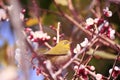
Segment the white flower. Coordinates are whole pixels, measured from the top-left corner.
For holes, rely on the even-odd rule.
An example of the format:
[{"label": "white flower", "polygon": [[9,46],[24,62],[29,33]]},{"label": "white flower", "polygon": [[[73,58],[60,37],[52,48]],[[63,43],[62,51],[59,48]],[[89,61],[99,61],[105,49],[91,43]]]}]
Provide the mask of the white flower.
[{"label": "white flower", "polygon": [[110,11],[108,7],[107,6],[104,10],[103,8],[103,12],[105,16],[110,17],[112,16],[112,12]]},{"label": "white flower", "polygon": [[104,24],[105,27],[108,27],[109,26],[109,22],[107,21],[105,21]]},{"label": "white flower", "polygon": [[86,24],[89,25],[93,25],[94,24],[94,20],[92,18],[88,18],[87,20],[86,18]]},{"label": "white flower", "polygon": [[110,37],[109,35],[110,39],[115,39],[115,30],[114,30],[111,28],[109,28],[110,34],[109,32]]},{"label": "white flower", "polygon": [[79,53],[81,48],[79,44],[77,44],[73,51],[75,53]]},{"label": "white flower", "polygon": [[97,24],[100,19],[99,18],[95,18],[94,20],[94,24],[95,22]]},{"label": "white flower", "polygon": [[96,80],[102,80],[102,75],[100,74],[96,74]]},{"label": "white flower", "polygon": [[51,39],[49,38],[51,37],[47,35],[47,33],[42,32],[44,31],[34,31],[36,32],[31,32],[31,36],[32,35],[34,39],[40,39],[44,41],[45,40]]},{"label": "white flower", "polygon": [[87,46],[89,41],[88,40],[86,37],[83,42],[79,44],[83,47],[86,47]]},{"label": "white flower", "polygon": [[78,65],[75,65],[74,68],[75,72],[76,71],[79,69]]},{"label": "white flower", "polygon": [[109,27],[109,22],[105,20],[104,19],[104,23],[102,23],[102,24],[98,26],[98,31],[100,31],[104,28],[105,29],[104,27]]},{"label": "white flower", "polygon": [[106,17],[111,17],[112,16],[112,12],[110,11],[107,12],[108,16]]},{"label": "white flower", "polygon": [[120,69],[120,68],[116,66],[115,65],[114,70],[119,71]]}]

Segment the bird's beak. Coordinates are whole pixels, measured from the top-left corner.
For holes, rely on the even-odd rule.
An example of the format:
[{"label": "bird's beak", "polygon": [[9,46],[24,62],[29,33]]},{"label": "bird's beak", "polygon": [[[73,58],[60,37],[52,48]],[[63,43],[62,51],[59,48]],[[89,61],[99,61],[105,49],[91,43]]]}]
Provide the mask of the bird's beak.
[{"label": "bird's beak", "polygon": [[72,42],[69,42],[69,44],[72,44]]}]

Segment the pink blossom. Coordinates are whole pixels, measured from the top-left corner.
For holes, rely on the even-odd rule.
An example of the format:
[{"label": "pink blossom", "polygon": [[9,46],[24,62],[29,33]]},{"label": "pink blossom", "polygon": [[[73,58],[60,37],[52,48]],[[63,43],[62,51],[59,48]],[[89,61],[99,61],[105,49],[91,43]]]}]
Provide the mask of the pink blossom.
[{"label": "pink blossom", "polygon": [[94,20],[92,18],[88,18],[87,20],[86,18],[86,25],[93,25],[94,24]]},{"label": "pink blossom", "polygon": [[111,39],[115,39],[115,29],[114,31],[111,27],[110,29],[109,27],[107,36]]},{"label": "pink blossom", "polygon": [[100,74],[96,74],[96,80],[102,80],[102,75]]},{"label": "pink blossom", "polygon": [[111,17],[112,16],[112,12],[110,11],[108,7],[107,6],[104,10],[103,8],[103,14],[107,17]]}]

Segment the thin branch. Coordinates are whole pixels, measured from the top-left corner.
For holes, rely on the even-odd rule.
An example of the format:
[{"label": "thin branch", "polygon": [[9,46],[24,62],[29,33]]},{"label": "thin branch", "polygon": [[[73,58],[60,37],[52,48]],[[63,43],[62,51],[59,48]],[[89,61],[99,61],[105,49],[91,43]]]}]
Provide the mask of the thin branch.
[{"label": "thin branch", "polygon": [[[92,35],[92,32],[91,32],[87,30],[83,27],[82,26],[81,24],[80,24],[71,17],[68,15],[64,13],[64,16],[59,13],[54,12],[49,10],[43,9],[41,9],[41,10],[46,12],[55,14],[56,15],[64,17],[66,19],[75,25],[81,30],[89,37],[93,36]],[[105,36],[103,35],[99,35],[100,38],[99,41],[101,43],[112,48],[113,48],[113,49],[118,51],[118,50],[115,45],[117,45],[117,46],[120,50],[120,45],[117,44],[113,41],[109,39]]]},{"label": "thin branch", "polygon": [[57,31],[57,39],[56,43],[59,43],[60,33],[60,26],[61,26],[60,22],[58,22]]},{"label": "thin branch", "polygon": [[[43,56],[42,55],[38,56],[36,52],[34,51],[32,47],[26,39],[26,41],[28,46],[31,51],[35,56],[38,61],[39,59],[39,65],[43,66],[44,69],[45,67],[45,72],[41,72],[45,74],[42,75],[45,75],[47,73],[49,75],[49,79],[52,80],[53,78],[49,71],[49,70],[43,62],[44,62],[43,59],[42,60]],[[31,60],[32,65],[34,65],[34,64]],[[32,60],[33,60],[33,59],[32,58]],[[47,75],[47,77],[48,77],[48,76]],[[41,57],[42,57],[42,58],[41,58]]]},{"label": "thin branch", "polygon": [[51,62],[48,60],[46,60],[46,68],[47,68],[49,72],[51,77],[55,80],[57,80],[57,76],[55,76],[53,71]]},{"label": "thin branch", "polygon": [[[79,16],[73,5],[72,0],[68,0],[68,7],[72,14],[74,18],[74,19],[80,23],[82,20],[82,16],[80,14]],[[79,17],[80,15],[80,19]]]},{"label": "thin branch", "polygon": [[48,47],[50,50],[52,47],[52,46],[46,42],[43,44]]},{"label": "thin branch", "polygon": [[[89,10],[93,13],[95,17],[100,18],[101,16],[100,11],[100,7],[99,0],[92,0],[91,4],[90,5]],[[95,5],[96,7],[94,11],[94,9]]]},{"label": "thin branch", "polygon": [[64,13],[58,5],[55,0],[52,0],[54,4],[57,8],[61,14],[62,17],[64,14]]},{"label": "thin branch", "polygon": [[38,6],[36,2],[36,0],[32,0],[33,5],[34,9],[34,12],[38,20],[38,24],[39,24],[40,31],[43,31],[41,20],[39,14],[40,11]]},{"label": "thin branch", "polygon": [[120,53],[119,51],[118,54],[115,60],[113,65],[111,74],[109,75],[108,80],[110,80],[114,70],[116,64],[118,59],[119,59]]},{"label": "thin branch", "polygon": [[99,45],[97,45],[93,52],[88,59],[85,65],[86,67],[90,61],[93,57],[96,51],[99,47]]}]

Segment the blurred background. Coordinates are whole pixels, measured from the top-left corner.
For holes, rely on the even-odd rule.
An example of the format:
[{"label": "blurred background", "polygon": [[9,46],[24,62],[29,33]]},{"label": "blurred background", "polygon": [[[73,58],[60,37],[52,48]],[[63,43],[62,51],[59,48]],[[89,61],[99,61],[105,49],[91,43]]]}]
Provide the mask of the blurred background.
[{"label": "blurred background", "polygon": [[[74,43],[73,46],[74,46],[84,40],[85,36],[86,37],[88,36],[86,35],[70,22],[63,17],[62,17],[57,14],[58,12],[57,8],[55,6],[52,2],[52,0],[36,0],[37,6],[38,7],[34,7],[33,0],[18,0],[20,3],[22,10],[21,12],[24,18],[23,20],[24,26],[24,27],[29,28],[30,28],[34,31],[38,31],[39,29],[38,20],[37,18],[39,17],[43,26],[44,33],[45,32],[53,38],[55,35],[56,37],[56,32],[49,27],[52,26],[55,28],[57,27],[57,23],[60,22],[61,22],[61,24],[60,33],[64,33],[64,39],[72,39],[73,43]],[[45,78],[41,75],[37,76],[35,70],[33,70],[30,63],[28,63],[29,65],[27,69],[28,69],[27,75],[25,76],[24,75],[24,71],[23,71],[20,69],[16,68],[16,67],[18,63],[15,59],[15,51],[17,47],[16,46],[16,35],[14,34],[14,30],[11,24],[11,22],[7,13],[3,6],[0,6],[0,80],[25,80],[23,77],[29,76],[26,79],[31,80],[42,80]],[[112,68],[114,60],[117,54],[117,52],[109,47],[102,45],[101,45],[96,53],[99,53],[95,55],[89,63],[89,65],[91,65],[95,66],[96,70],[96,72],[104,75],[107,76],[109,75],[109,69]],[[119,44],[120,44],[120,6],[119,2],[117,3],[111,0],[111,2],[108,0],[99,0],[100,2],[98,6],[96,2],[96,7],[98,7],[101,9],[100,11],[107,6],[109,6],[110,10],[113,12],[113,16],[109,18],[106,18],[110,23],[117,33],[116,32],[116,37],[114,41]],[[92,0],[73,0],[73,5],[78,14],[78,15],[83,22],[88,18],[90,17],[95,18],[95,16],[90,10],[90,5],[92,4]],[[59,5],[63,11],[71,16],[70,12],[68,8],[68,4],[67,0],[55,0]],[[1,0],[0,3],[0,5],[9,5],[8,0]],[[4,76],[5,78],[7,74],[10,75],[10,73],[13,77],[10,79],[5,79]],[[68,76],[68,80],[71,79],[71,76],[69,75],[73,75],[73,72],[70,72]],[[120,61],[119,63],[118,61],[116,65],[120,66]],[[69,72],[71,69],[71,67],[69,67],[68,70]],[[85,56],[87,57],[89,54]],[[87,52],[90,53],[92,52]],[[8,78],[10,77],[9,75]]]}]

